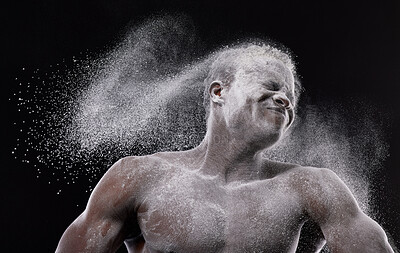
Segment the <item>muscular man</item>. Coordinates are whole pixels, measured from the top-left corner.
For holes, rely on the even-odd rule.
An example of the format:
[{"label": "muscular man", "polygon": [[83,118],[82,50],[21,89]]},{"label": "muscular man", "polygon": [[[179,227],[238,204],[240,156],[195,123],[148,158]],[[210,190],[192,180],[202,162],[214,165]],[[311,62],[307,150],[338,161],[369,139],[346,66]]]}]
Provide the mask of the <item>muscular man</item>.
[{"label": "muscular man", "polygon": [[95,188],[84,212],[65,230],[56,252],[115,252],[124,242],[129,252],[270,252],[295,252],[298,244],[300,232],[305,223],[310,223],[321,232],[321,237],[313,237],[305,247],[309,252],[318,252],[326,241],[331,252],[393,252],[381,227],[361,211],[350,191],[342,181],[330,170],[276,162],[263,158],[263,151],[277,143],[293,121],[296,100],[295,83],[295,70],[288,55],[270,46],[247,45],[225,50],[217,57],[206,80],[209,108],[206,137],[198,147],[184,152],[165,152],[142,157],[127,157],[120,160],[110,168]]}]

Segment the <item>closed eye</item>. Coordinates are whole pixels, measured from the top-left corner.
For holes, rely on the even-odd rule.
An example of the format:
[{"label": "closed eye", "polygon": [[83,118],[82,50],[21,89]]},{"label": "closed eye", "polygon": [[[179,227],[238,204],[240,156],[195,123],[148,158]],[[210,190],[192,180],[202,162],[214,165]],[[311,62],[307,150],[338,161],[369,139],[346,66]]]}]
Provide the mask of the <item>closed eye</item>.
[{"label": "closed eye", "polygon": [[265,94],[261,96],[258,100],[258,102],[262,102],[266,100],[267,98],[271,97],[271,94]]},{"label": "closed eye", "polygon": [[262,84],[269,90],[272,91],[279,91],[281,86],[279,83],[275,82],[269,82],[267,83]]}]

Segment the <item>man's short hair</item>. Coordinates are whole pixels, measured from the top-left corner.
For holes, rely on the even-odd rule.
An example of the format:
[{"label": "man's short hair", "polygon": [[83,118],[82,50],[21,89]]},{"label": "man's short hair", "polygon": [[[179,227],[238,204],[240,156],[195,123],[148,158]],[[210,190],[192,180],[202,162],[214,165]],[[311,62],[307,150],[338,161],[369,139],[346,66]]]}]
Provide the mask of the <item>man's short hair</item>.
[{"label": "man's short hair", "polygon": [[217,80],[222,82],[222,85],[228,86],[235,80],[235,76],[240,68],[246,63],[258,58],[268,58],[281,61],[293,74],[295,81],[295,97],[292,105],[296,105],[302,89],[300,81],[296,73],[296,67],[291,55],[288,50],[262,43],[261,45],[250,43],[240,44],[240,45],[222,50],[216,53],[215,59],[211,65],[207,76],[204,82],[205,87],[204,96],[204,104],[206,112],[206,119],[209,115],[210,105],[209,86],[212,82]]}]

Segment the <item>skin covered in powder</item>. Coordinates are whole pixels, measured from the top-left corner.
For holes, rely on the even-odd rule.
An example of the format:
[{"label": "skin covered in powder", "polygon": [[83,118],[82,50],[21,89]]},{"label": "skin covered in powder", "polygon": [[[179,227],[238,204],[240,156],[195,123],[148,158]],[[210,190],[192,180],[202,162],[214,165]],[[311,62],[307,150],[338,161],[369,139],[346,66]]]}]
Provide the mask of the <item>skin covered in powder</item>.
[{"label": "skin covered in powder", "polygon": [[[85,211],[65,232],[56,252],[114,252],[125,239],[129,252],[295,252],[301,228],[306,221],[314,221],[322,232],[332,252],[392,252],[382,228],[361,211],[350,191],[340,179],[330,170],[299,166],[294,164],[274,162],[264,159],[262,152],[280,140],[294,119],[295,94],[293,69],[271,52],[269,47],[250,46],[229,51],[238,59],[232,64],[238,68],[234,75],[233,81],[215,80],[209,83],[210,111],[205,139],[198,147],[184,152],[167,152],[141,157],[128,157],[121,160],[112,167],[101,180],[92,194]],[[322,245],[320,240],[315,240],[309,249],[318,250]]]}]

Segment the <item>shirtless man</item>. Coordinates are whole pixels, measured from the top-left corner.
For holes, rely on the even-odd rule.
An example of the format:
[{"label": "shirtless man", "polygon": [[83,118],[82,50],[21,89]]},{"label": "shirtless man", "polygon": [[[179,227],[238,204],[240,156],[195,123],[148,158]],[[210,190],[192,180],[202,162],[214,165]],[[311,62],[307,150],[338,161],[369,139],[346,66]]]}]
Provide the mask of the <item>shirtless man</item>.
[{"label": "shirtless man", "polygon": [[223,51],[212,65],[206,81],[209,103],[207,134],[199,147],[183,152],[165,152],[142,157],[127,157],[120,160],[110,168],[95,188],[84,211],[66,230],[59,243],[57,252],[115,252],[124,242],[129,252],[223,252],[227,253],[244,252],[295,252],[298,244],[300,232],[305,223],[312,222],[322,234],[309,241],[307,252],[318,252],[326,242],[331,252],[393,252],[381,227],[361,211],[346,185],[331,170],[276,162],[263,158],[263,151],[278,142],[293,121],[296,102],[294,68],[288,55],[270,46],[247,45]]}]

